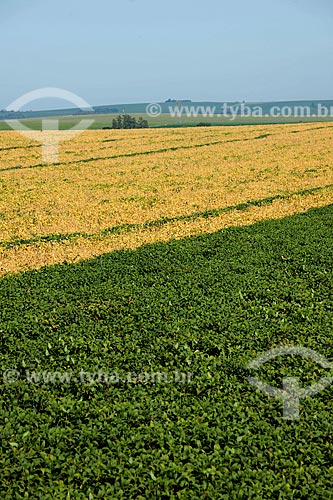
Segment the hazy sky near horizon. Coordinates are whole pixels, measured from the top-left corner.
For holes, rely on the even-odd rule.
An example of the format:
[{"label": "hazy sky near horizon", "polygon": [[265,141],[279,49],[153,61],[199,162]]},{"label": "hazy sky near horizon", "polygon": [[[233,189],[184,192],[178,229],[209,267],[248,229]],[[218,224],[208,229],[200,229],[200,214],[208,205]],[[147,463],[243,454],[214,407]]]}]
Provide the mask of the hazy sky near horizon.
[{"label": "hazy sky near horizon", "polygon": [[[2,42],[0,93],[0,108],[4,108],[23,94],[42,87],[60,87],[77,94],[93,105],[119,103],[163,101],[169,97],[197,101],[232,101],[236,100],[259,101],[309,99],[333,99],[333,0],[238,0],[169,0],[165,3],[155,0],[0,0],[0,26]],[[64,103],[40,101],[28,108],[64,107]]]}]

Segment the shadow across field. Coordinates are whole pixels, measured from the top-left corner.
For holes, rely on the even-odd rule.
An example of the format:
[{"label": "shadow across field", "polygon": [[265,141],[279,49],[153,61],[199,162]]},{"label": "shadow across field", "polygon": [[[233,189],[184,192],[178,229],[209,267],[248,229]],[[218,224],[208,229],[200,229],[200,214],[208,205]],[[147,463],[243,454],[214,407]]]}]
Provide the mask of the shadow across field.
[{"label": "shadow across field", "polygon": [[[144,246],[135,251],[120,251],[73,265],[59,265],[5,278],[0,281],[1,361],[3,372],[14,368],[20,375],[16,382],[1,383],[2,447],[0,485],[1,498],[66,498],[67,494],[76,499],[95,498],[239,498],[327,499],[331,491],[333,447],[332,441],[333,421],[332,388],[301,402],[300,421],[283,421],[281,402],[256,391],[247,381],[247,363],[261,353],[274,347],[294,345],[312,348],[330,360],[333,348],[333,242],[332,205],[280,220],[262,222],[248,227],[226,229],[210,235]],[[27,379],[27,371],[72,372],[77,374],[82,370],[93,373],[163,372],[192,372],[191,383],[150,383],[137,377],[126,383],[97,381],[89,385],[79,381],[31,383]],[[279,387],[284,376],[299,376],[304,387],[319,380],[325,371],[312,362],[294,358],[273,362],[261,370],[262,378]]]}]

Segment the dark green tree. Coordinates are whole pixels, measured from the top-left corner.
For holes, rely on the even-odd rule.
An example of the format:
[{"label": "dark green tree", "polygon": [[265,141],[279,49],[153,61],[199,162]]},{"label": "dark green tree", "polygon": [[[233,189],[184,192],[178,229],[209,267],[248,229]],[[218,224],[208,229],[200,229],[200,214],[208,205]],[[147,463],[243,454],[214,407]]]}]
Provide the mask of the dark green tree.
[{"label": "dark green tree", "polygon": [[112,120],[112,128],[115,129],[132,129],[145,128],[149,128],[149,125],[147,120],[146,120],[141,117],[137,120],[135,116],[131,116],[131,115],[126,114],[124,115],[120,115]]},{"label": "dark green tree", "polygon": [[117,127],[118,129],[122,129],[123,127],[123,121],[121,116],[119,115],[117,118]]}]

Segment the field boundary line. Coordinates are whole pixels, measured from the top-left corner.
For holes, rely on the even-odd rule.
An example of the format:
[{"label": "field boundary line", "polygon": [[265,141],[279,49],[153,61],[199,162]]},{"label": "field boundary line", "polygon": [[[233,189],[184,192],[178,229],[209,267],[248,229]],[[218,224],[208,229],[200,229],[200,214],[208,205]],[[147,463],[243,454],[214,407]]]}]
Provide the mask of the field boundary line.
[{"label": "field boundary line", "polygon": [[[0,155],[2,151],[14,149],[19,149],[34,148],[38,150],[41,146],[38,142],[36,145],[23,146],[19,146],[1,149],[0,150]],[[128,140],[127,138],[123,138],[119,139],[113,139],[103,140],[100,144],[111,142],[120,142]],[[93,153],[98,153],[99,151],[103,151],[112,148],[112,146],[103,146],[99,147],[92,151],[89,152]],[[64,151],[61,151],[61,155],[75,154],[75,150],[68,149]],[[30,156],[22,155],[15,158],[18,160],[28,160]],[[138,138],[135,138],[136,142],[142,140],[142,136]],[[79,145],[89,145],[89,142],[83,142]],[[183,141],[183,139],[177,139],[177,142]],[[203,139],[208,138],[214,138],[210,136],[208,137],[203,137]],[[154,141],[158,143],[162,141]],[[84,160],[77,160],[79,161],[85,161]],[[65,163],[64,161],[60,163]],[[7,168],[12,168],[11,166]],[[27,168],[26,166],[22,168]],[[163,142],[167,142],[166,140]],[[66,164],[68,163],[70,162],[66,162]],[[0,159],[1,161],[1,156]]]},{"label": "field boundary line", "polygon": [[154,220],[141,223],[127,223],[114,226],[99,231],[95,233],[79,232],[51,234],[28,239],[22,239],[10,241],[0,241],[0,246],[6,249],[10,249],[14,247],[29,245],[33,245],[37,243],[43,243],[69,241],[79,238],[92,239],[103,237],[110,235],[117,235],[131,232],[137,230],[147,229],[157,227],[161,227],[167,224],[176,222],[193,221],[200,218],[204,219],[217,217],[222,214],[229,213],[233,211],[243,211],[254,206],[263,206],[271,204],[279,200],[287,200],[295,196],[304,196],[313,194],[321,191],[328,190],[333,188],[333,183],[328,185],[306,189],[286,194],[279,194],[261,199],[257,200],[251,200],[234,205],[215,209],[211,209],[201,212],[196,212],[186,215],[182,215],[171,217],[164,217]]},{"label": "field boundary line", "polygon": [[239,139],[235,139],[224,141],[216,141],[209,143],[205,143],[185,146],[177,146],[155,150],[121,154],[105,157],[101,157],[89,158],[81,160],[75,160],[67,162],[59,162],[50,164],[44,163],[28,166],[23,167],[19,165],[18,166],[8,167],[0,170],[0,172],[5,172],[15,170],[27,170],[35,168],[57,167],[83,163],[89,163],[97,161],[131,157],[141,156],[175,151],[185,149],[192,149],[236,142],[241,142],[257,140],[264,139],[273,134],[263,134],[258,136],[250,138]]},{"label": "field boundary line", "polygon": [[[88,163],[96,161],[108,160],[122,158],[131,157],[169,152],[185,149],[192,149],[236,142],[244,142],[265,139],[272,136],[279,136],[282,132],[277,133],[264,133],[254,137],[248,138],[241,138],[219,141],[215,141],[208,143],[197,144],[191,145],[175,146],[168,148],[163,148],[156,150],[128,153],[103,157],[97,157],[74,160],[67,162],[60,162],[49,164],[43,163],[27,166],[23,166],[19,165],[0,169],[0,172],[5,172],[15,170],[27,170],[37,168],[56,167],[84,163]],[[293,134],[322,129],[333,128],[333,126],[322,126],[320,127],[315,127],[303,130],[288,131],[289,134]],[[29,145],[24,147],[20,146],[7,149],[17,149],[21,148],[25,149],[30,148],[37,148],[40,146]],[[97,148],[96,152],[101,150],[108,149],[107,147]],[[123,139],[113,139],[109,142],[119,141]],[[72,151],[66,151],[69,155]],[[28,158],[23,155],[22,159]],[[5,150],[7,148],[0,150],[0,152]]]}]

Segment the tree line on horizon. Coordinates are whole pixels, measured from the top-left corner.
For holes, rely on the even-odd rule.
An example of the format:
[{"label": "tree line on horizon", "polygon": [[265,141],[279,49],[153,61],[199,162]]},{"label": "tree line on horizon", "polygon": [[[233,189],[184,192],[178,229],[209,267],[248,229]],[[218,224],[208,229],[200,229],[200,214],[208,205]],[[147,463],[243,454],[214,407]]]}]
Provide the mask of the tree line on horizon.
[{"label": "tree line on horizon", "polygon": [[137,119],[133,116],[126,114],[124,115],[119,115],[112,120],[112,129],[136,129],[149,128],[149,125],[147,120],[140,117]]}]

